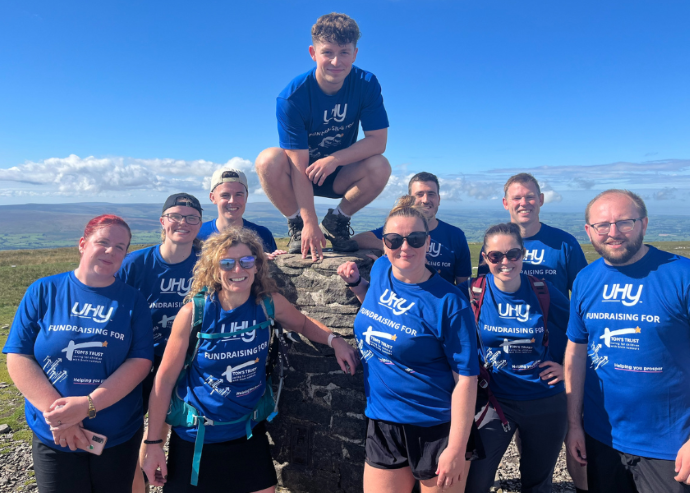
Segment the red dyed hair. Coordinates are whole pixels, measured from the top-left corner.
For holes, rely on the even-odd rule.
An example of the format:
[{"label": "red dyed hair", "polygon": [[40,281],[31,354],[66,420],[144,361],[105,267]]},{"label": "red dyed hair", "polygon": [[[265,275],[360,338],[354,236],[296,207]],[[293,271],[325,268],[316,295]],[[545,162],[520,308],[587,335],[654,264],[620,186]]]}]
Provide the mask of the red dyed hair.
[{"label": "red dyed hair", "polygon": [[104,214],[91,219],[86,225],[83,236],[84,240],[87,240],[96,230],[113,225],[117,225],[125,228],[129,232],[130,242],[132,237],[130,228],[126,222],[121,217],[111,214]]}]

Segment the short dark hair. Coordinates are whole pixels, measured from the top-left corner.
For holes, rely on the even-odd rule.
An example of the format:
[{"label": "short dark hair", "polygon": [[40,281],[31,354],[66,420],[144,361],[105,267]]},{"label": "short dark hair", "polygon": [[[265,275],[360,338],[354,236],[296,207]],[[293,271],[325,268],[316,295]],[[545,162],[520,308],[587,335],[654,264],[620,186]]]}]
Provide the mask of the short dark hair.
[{"label": "short dark hair", "polygon": [[339,45],[344,45],[352,43],[356,46],[357,42],[361,35],[358,25],[354,20],[345,14],[337,13],[329,13],[318,18],[316,23],[312,26],[311,33],[313,43],[320,42],[325,42],[336,43]]},{"label": "short dark hair", "polygon": [[521,235],[519,226],[513,223],[500,223],[489,227],[485,233],[483,241],[483,247],[485,251],[488,239],[496,235],[501,234],[513,236],[516,240],[522,249],[524,250],[524,241]]},{"label": "short dark hair", "polygon": [[590,209],[595,202],[607,195],[617,194],[627,196],[636,206],[639,212],[640,218],[644,218],[647,217],[647,209],[643,199],[638,195],[631,191],[623,189],[609,189],[600,193],[587,204],[585,211],[585,219],[587,224],[589,224]]},{"label": "short dark hair", "polygon": [[408,184],[408,193],[411,194],[411,185],[415,182],[434,182],[437,187],[437,192],[441,191],[440,190],[440,185],[437,176],[431,173],[427,172],[421,172],[414,175],[410,180]]},{"label": "short dark hair", "polygon": [[509,178],[504,186],[504,196],[507,195],[508,188],[514,183],[518,183],[522,184],[531,183],[535,185],[538,194],[541,194],[541,192],[539,184],[535,177],[529,173],[519,173],[514,175]]}]

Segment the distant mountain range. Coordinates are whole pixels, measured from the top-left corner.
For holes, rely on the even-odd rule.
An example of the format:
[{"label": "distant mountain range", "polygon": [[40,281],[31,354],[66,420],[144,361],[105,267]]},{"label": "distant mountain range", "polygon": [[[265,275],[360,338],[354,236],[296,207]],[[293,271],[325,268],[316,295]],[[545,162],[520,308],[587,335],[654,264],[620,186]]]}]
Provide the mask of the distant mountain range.
[{"label": "distant mountain range", "polygon": [[[99,202],[68,204],[33,204],[0,206],[0,250],[50,248],[76,245],[88,220],[100,214],[109,213],[117,214],[125,219],[133,230],[133,244],[150,244],[159,241],[160,232],[159,217],[161,213],[161,204],[115,204]],[[478,210],[467,211],[441,207],[439,218],[462,229],[470,242],[480,242],[487,227],[498,222],[506,222],[509,218],[505,210],[492,211]],[[652,215],[646,238],[650,241],[690,241],[690,216]],[[277,237],[287,237],[287,221],[270,203],[248,203],[245,219],[266,226]],[[541,212],[542,220],[551,225],[568,231],[583,243],[587,240],[584,230],[584,218],[582,214]],[[365,208],[353,217],[352,226],[357,233],[380,227],[388,211],[381,208]],[[204,207],[204,220],[216,219],[216,206],[207,203]],[[316,204],[317,212],[321,218],[327,211],[327,206]]]}]

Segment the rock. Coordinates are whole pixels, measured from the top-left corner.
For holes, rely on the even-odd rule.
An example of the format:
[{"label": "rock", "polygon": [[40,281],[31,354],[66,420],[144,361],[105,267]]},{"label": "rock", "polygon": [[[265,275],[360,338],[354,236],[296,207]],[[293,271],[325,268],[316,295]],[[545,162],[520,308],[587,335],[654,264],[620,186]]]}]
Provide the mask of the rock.
[{"label": "rock", "polygon": [[0,434],[5,434],[10,432],[11,430],[11,429],[8,424],[4,424],[0,425]]}]

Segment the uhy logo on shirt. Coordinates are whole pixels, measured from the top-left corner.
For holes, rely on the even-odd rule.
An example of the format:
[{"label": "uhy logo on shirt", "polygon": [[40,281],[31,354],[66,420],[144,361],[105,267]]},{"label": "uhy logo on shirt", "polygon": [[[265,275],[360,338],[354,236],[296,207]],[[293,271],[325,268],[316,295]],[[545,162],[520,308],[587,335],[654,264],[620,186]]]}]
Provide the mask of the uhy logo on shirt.
[{"label": "uhy logo on shirt", "polygon": [[343,122],[346,116],[347,110],[347,104],[344,105],[342,112],[341,111],[341,105],[337,103],[331,111],[331,118],[328,118],[328,110],[324,110],[324,124],[328,124],[332,120],[339,122]]},{"label": "uhy logo on shirt", "polygon": [[[249,322],[247,321],[240,322],[242,323],[234,322],[230,323],[230,328],[228,332],[229,337],[222,340],[226,341],[231,338],[237,336],[232,336],[232,333],[249,328]],[[256,329],[241,334],[242,342],[250,343],[255,339],[256,335]],[[221,324],[221,333],[225,333],[225,324]],[[256,321],[254,321],[253,325],[256,325]]]},{"label": "uhy logo on shirt", "polygon": [[530,305],[513,305],[508,303],[504,304],[500,303],[498,304],[499,314],[500,318],[515,319],[521,322],[525,322],[528,320],[529,316]]},{"label": "uhy logo on shirt", "polygon": [[406,312],[414,306],[415,302],[408,303],[408,306],[403,306],[408,301],[403,298],[398,298],[396,294],[391,290],[389,295],[389,289],[386,289],[380,298],[379,304],[388,308],[392,310],[395,315],[400,315]]},{"label": "uhy logo on shirt", "polygon": [[640,298],[643,287],[644,286],[640,284],[635,295],[633,295],[633,284],[627,284],[623,285],[616,283],[617,284],[612,284],[610,290],[608,284],[604,285],[603,294],[603,302],[622,302],[623,305],[628,306],[633,306],[640,302]]},{"label": "uhy logo on shirt", "polygon": [[[160,289],[162,293],[168,294],[177,293],[178,295],[183,297],[187,295],[192,283],[192,279],[178,278],[180,279],[170,278],[168,279],[162,279]],[[165,285],[167,280],[167,286]]]},{"label": "uhy logo on shirt", "polygon": [[544,258],[544,250],[532,249],[534,250],[526,250],[523,261],[530,263],[534,265],[540,265]]},{"label": "uhy logo on shirt", "polygon": [[74,303],[71,313],[81,318],[91,318],[94,322],[101,323],[105,323],[109,321],[113,311],[112,305],[106,315],[104,315],[105,306],[99,305],[95,306],[90,303],[85,303],[81,309],[79,307],[79,301]]},{"label": "uhy logo on shirt", "polygon": [[432,241],[429,246],[427,253],[428,256],[435,257],[439,256],[441,252],[441,246],[443,246],[439,243],[436,243]]}]

